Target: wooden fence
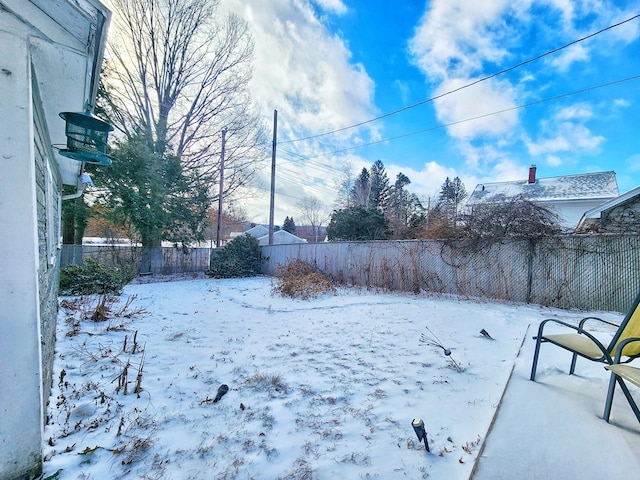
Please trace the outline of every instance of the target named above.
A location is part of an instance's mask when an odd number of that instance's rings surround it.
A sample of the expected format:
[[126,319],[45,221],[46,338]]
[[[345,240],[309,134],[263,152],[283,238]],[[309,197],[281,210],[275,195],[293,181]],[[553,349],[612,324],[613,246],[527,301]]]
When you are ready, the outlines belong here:
[[207,271],[209,268],[212,249],[208,248],[198,248],[180,249],[171,247],[145,248],[139,246],[119,245],[63,245],[61,253],[61,267],[71,264],[83,265],[86,259],[90,258],[107,265],[123,266],[133,266],[139,274],[168,274]]

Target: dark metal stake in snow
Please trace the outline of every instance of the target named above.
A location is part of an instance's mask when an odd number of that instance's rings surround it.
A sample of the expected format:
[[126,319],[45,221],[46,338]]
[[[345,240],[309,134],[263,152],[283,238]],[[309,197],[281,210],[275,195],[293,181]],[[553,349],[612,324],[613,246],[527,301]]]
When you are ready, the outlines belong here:
[[419,441],[424,441],[425,446],[427,452],[431,452],[430,451],[427,438],[427,433],[425,429],[424,422],[419,418],[412,420],[412,426],[416,434]]

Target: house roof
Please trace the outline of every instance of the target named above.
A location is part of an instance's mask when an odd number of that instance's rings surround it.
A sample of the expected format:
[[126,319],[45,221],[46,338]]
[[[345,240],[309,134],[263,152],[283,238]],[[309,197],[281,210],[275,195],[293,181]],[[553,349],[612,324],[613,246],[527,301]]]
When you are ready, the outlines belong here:
[[262,225],[257,225],[245,231],[244,233],[249,234],[257,238],[259,238],[269,233],[269,229],[266,227]]
[[602,204],[584,213],[581,223],[588,219],[596,219],[601,218],[602,213],[640,197],[640,186],[638,186],[621,195]]
[[[288,244],[303,243],[307,243],[307,241],[288,232],[284,230],[279,230],[274,232],[273,239],[273,244],[278,245]],[[258,240],[260,245],[269,245],[269,236],[268,234],[258,238]]]
[[498,182],[478,184],[466,203],[472,205],[488,202],[495,202],[520,195],[524,195],[529,200],[541,202],[552,202],[578,200],[598,200],[607,201],[619,195],[615,172],[611,171],[602,172],[543,178],[536,179],[533,183],[523,180],[504,182]]

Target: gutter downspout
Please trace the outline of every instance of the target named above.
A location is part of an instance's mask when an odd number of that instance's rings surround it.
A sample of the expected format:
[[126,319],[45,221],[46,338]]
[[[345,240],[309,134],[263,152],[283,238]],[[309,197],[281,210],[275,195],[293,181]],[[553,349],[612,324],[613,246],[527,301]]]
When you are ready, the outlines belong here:
[[81,197],[83,195],[85,187],[89,186],[94,187],[93,182],[91,178],[87,172],[83,172],[78,176],[77,183],[77,191],[72,194],[64,195],[61,197],[61,201],[74,199]]

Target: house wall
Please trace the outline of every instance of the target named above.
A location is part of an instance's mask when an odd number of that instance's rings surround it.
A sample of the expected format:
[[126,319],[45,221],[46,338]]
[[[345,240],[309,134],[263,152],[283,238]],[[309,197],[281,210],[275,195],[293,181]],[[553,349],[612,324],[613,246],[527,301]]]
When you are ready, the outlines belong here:
[[99,72],[101,48],[105,40],[103,26],[110,13],[98,0],[0,0],[0,230],[3,242],[0,261],[0,480],[40,478],[42,470],[42,436],[51,381],[57,313],[57,292],[59,280],[59,245],[62,183],[76,185],[81,163],[54,154],[51,144],[65,144],[64,121],[57,115],[63,111],[80,111],[93,93],[94,80]]
[[38,278],[40,317],[40,334],[43,405],[44,413],[51,388],[52,368],[54,357],[55,337],[58,308],[57,296],[59,287],[60,229],[61,207],[61,181],[49,142],[48,135],[36,82],[33,81],[34,155],[37,211],[38,253]]
[[0,251],[0,293],[0,363],[2,370],[0,378],[0,479],[33,478],[40,473],[42,460],[41,432],[43,427],[43,403],[40,338],[40,289],[38,284],[39,252],[33,132],[31,73],[28,45],[24,37],[0,30],[0,46],[12,54],[0,56],[0,130],[2,137],[0,143],[0,228],[3,238],[3,247]]
[[602,199],[599,200],[560,201],[553,203],[545,203],[545,206],[550,208],[560,216],[560,223],[562,227],[570,231],[576,228],[585,212],[601,205],[609,199]]
[[640,234],[640,199],[636,198],[634,201],[615,207],[608,212],[604,213],[599,223],[597,230],[601,233],[631,233]]

